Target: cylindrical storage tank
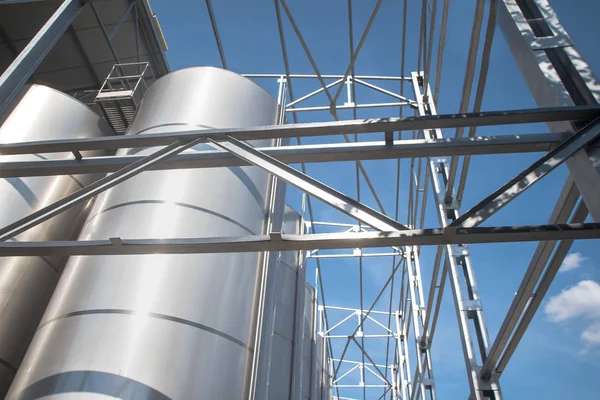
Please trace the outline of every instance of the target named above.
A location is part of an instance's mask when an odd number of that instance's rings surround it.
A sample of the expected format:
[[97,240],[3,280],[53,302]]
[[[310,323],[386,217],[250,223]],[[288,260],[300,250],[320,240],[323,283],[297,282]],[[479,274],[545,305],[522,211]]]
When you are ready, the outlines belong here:
[[[261,333],[264,337],[260,347],[258,375],[256,379],[255,399],[269,400],[292,399],[295,388],[293,380],[294,370],[302,363],[295,360],[301,350],[294,347],[301,345],[301,320],[304,310],[304,303],[300,304],[302,297],[298,291],[299,287],[304,288],[305,280],[304,258],[301,251],[279,251],[270,253],[270,261],[264,310],[263,327]],[[289,206],[285,206],[281,232],[285,234],[304,234],[303,223],[300,215]]]
[[[0,261],[0,395],[4,397],[41,319],[67,258],[47,257],[2,257]],[[4,122],[0,127],[0,143],[12,143],[39,140],[98,137],[111,131],[102,119],[83,104],[68,95],[44,86],[32,85],[23,90],[12,109],[6,112]],[[0,202],[3,211],[0,215],[0,227],[4,227],[76,191],[99,177],[89,175],[66,176],[20,177],[0,179]],[[74,207],[55,217],[17,236],[14,241],[71,240],[76,238],[85,219],[85,204]],[[40,161],[46,159],[74,159],[73,153],[54,153],[8,156],[0,156],[0,162],[19,161]]]
[[[257,253],[100,256],[71,257],[7,398],[31,399],[49,396],[53,398],[104,398],[108,396],[126,399],[241,399],[247,387],[252,356],[258,280],[263,256]],[[109,190],[97,198],[79,239],[219,237],[262,234],[265,226],[269,174],[255,167],[147,171]],[[227,128],[269,125],[275,123],[278,106],[273,98],[253,82],[229,71],[203,67],[180,70],[161,78],[150,87],[129,130],[130,135],[203,128]],[[274,141],[262,140],[253,145],[270,146]],[[136,154],[151,154],[156,148],[142,149]],[[209,145],[199,145],[195,150],[205,150]],[[135,152],[122,150],[121,155]]]

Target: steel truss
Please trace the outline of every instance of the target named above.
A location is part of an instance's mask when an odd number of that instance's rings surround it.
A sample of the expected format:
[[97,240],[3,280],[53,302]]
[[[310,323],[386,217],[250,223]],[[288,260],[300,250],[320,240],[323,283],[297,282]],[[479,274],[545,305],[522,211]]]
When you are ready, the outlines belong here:
[[[372,131],[367,123],[351,122],[347,124],[316,124],[313,131],[304,131],[305,126],[266,127],[256,130],[184,132],[166,138],[161,135],[131,142],[127,137],[106,138],[94,141],[73,140],[0,146],[0,151],[6,154],[24,154],[33,148],[38,152],[78,150],[113,147],[146,145],[170,139],[173,143],[148,156],[116,161],[126,166],[69,197],[0,230],[4,242],[0,244],[0,256],[31,255],[186,253],[276,250],[311,250],[309,257],[319,258],[319,249],[349,248],[354,249],[389,246],[393,248],[392,256],[403,258],[402,298],[399,309],[393,315],[396,320],[396,330],[384,335],[395,340],[396,352],[395,362],[385,368],[385,374],[373,359],[356,364],[361,371],[373,372],[385,382],[381,386],[397,398],[435,398],[435,387],[429,353],[446,275],[450,275],[461,331],[467,366],[471,368],[470,379],[476,398],[487,396],[491,390],[497,398],[501,397],[496,381],[480,377],[468,328],[470,321],[474,322],[480,355],[484,360],[489,346],[466,243],[505,241],[571,240],[600,237],[600,224],[551,225],[534,227],[507,227],[475,228],[461,222],[455,202],[447,203],[443,183],[448,170],[447,160],[429,156],[428,167],[440,218],[440,229],[417,230],[417,213],[413,211],[408,228],[309,177],[294,170],[265,153],[272,150],[256,149],[236,139],[268,134],[272,137],[288,137],[287,129],[310,135],[330,132],[326,128]],[[363,210],[369,218],[348,211],[350,215],[381,231],[373,231],[354,224],[342,234],[283,235],[275,231],[262,236],[236,238],[139,240],[133,239],[109,238],[105,241],[55,242],[11,242],[7,240],[57,214],[71,205],[95,195],[144,171],[196,144],[207,140],[249,163],[266,169],[277,177],[286,180],[335,207],[343,210]],[[556,154],[571,146],[574,152],[589,141],[589,135],[597,135],[597,124],[591,124],[575,135],[551,134],[538,135],[523,144],[515,138],[504,139],[502,146],[521,146],[522,151],[540,151],[540,146],[551,150],[531,167],[542,165],[550,156],[558,163]],[[404,122],[410,127],[419,126],[426,134],[423,139],[408,140],[407,145],[420,145],[424,155],[437,146],[433,154],[451,154],[455,142],[442,140],[440,129],[430,128],[446,124],[446,119],[410,118],[391,122],[402,129]],[[575,115],[589,118],[599,111],[595,107],[561,109],[562,115],[539,110],[495,113],[489,115],[503,114],[506,122],[546,119],[563,120]],[[429,292],[429,302],[425,302],[420,274],[419,249],[421,245],[444,245],[434,269],[435,290]],[[363,340],[370,337],[360,329],[372,310],[355,312],[359,319],[355,332],[345,336],[348,345],[357,346],[369,360]],[[420,115],[435,116],[435,105],[424,101],[422,74],[413,73],[412,81]],[[408,339],[411,327],[417,353],[415,369],[411,372]],[[476,148],[489,146],[490,139],[467,141],[470,154],[483,154]],[[463,271],[469,297],[464,299],[459,276],[459,265]],[[344,354],[333,360],[336,375],[342,364],[356,362],[344,359]],[[383,142],[379,146],[382,153],[394,151],[395,144],[387,145]],[[326,338],[331,339],[334,326],[320,331]],[[26,171],[27,165],[11,164],[15,171]],[[56,173],[53,166],[36,165],[37,169],[51,168],[45,174]],[[354,151],[355,160],[363,158],[360,151]],[[573,222],[582,222],[582,210]],[[336,390],[351,385],[333,384]],[[446,254],[446,260],[440,268],[442,253]],[[361,258],[366,255],[360,250],[356,256]],[[550,222],[565,223],[564,218]],[[393,142],[403,147],[403,140]],[[334,383],[342,378],[334,375]],[[430,90],[428,98],[434,98]],[[476,116],[475,123],[482,121]]]
[[[283,123],[286,114],[293,124],[237,129],[194,130],[133,136],[0,144],[0,155],[63,152],[73,152],[74,159],[0,163],[0,178],[65,174],[112,173],[76,193],[0,230],[0,256],[25,256],[235,252],[305,250],[307,259],[316,262],[318,332],[328,343],[328,359],[334,373],[330,382],[334,398],[345,400],[344,389],[362,389],[363,400],[370,389],[378,391],[380,399],[437,399],[431,351],[446,279],[451,287],[472,399],[502,399],[499,380],[574,239],[600,238],[600,224],[584,222],[589,211],[598,222],[600,174],[589,160],[598,150],[593,145],[600,134],[599,93],[586,89],[585,77],[591,74],[545,0],[491,0],[485,21],[485,2],[476,2],[459,114],[438,115],[436,111],[448,19],[449,0],[444,0],[439,14],[438,0],[422,1],[417,61],[419,71],[405,76],[407,0],[404,4],[400,76],[356,75],[353,67],[383,1],[377,0],[366,27],[356,47],[353,38],[352,1],[348,0],[350,61],[343,75],[321,74],[285,0],[274,0],[285,74],[245,74],[252,79],[278,79],[280,104],[284,107],[277,121]],[[9,239],[74,205],[147,170],[219,167],[253,165],[272,173],[271,198],[281,197],[277,182],[283,180],[359,221],[355,224],[315,220],[308,197],[308,234],[282,235],[272,209],[266,233],[244,237],[165,239],[108,238],[94,241],[14,242]],[[497,15],[503,18],[502,29],[513,30],[537,61],[525,60],[525,69],[550,63],[531,86],[550,80],[561,101],[538,101],[540,108],[480,112]],[[496,339],[489,340],[468,243],[540,241]],[[561,164],[566,162],[571,172],[547,225],[478,227],[484,221]],[[463,214],[459,211],[472,155],[544,152],[536,162]],[[66,31],[86,2],[66,0],[0,79],[0,111],[27,80],[62,33]],[[360,272],[359,309],[326,304],[320,259],[357,258]],[[356,169],[357,199],[344,195],[307,174],[305,162],[354,161]],[[362,164],[363,160],[398,159],[395,214],[386,212]],[[392,262],[389,277],[370,306],[363,301],[363,261],[368,257],[390,257]],[[310,62],[315,74],[291,74],[283,28],[282,9]],[[477,126],[548,123],[553,133],[476,137]],[[411,159],[406,225],[399,222],[400,159]],[[156,151],[147,156],[82,157],[81,151],[156,146]],[[421,246],[437,246],[429,288],[421,278]],[[400,117],[359,121],[357,109],[398,107]],[[388,102],[358,103],[355,86],[359,85],[390,97]],[[297,123],[300,113],[329,110],[335,122]],[[211,1],[205,0],[222,65],[228,67]],[[424,230],[425,208],[431,190],[440,227]],[[267,138],[282,141],[296,138],[299,144],[256,149],[244,141]],[[320,88],[295,99],[292,83],[301,79],[318,80]],[[303,137],[342,135],[347,143],[308,145],[300,143]],[[385,338],[385,360],[380,360],[367,350],[367,341]],[[379,209],[368,207],[362,199],[359,175],[363,177]],[[92,1],[90,5],[118,64],[119,58],[110,42],[115,32],[106,32]],[[328,101],[320,106],[298,107],[302,102],[323,94]],[[190,148],[199,143],[210,142],[216,150],[191,152]],[[480,37],[485,26],[485,37],[478,75],[476,71]],[[433,59],[437,18],[441,19],[436,63]],[[351,109],[354,120],[339,121],[338,110]],[[383,88],[382,81],[398,83],[399,93]],[[333,354],[333,340],[344,342],[341,354]],[[456,128],[455,137],[443,138],[441,129]],[[379,135],[369,142],[358,141],[358,134]],[[474,107],[468,112],[476,75]],[[414,99],[404,94],[405,85],[411,85]],[[335,228],[342,232],[319,233],[316,229]],[[380,310],[389,290],[388,310]],[[579,60],[569,68],[564,57]],[[341,319],[333,319],[333,312],[346,313]],[[287,165],[300,162],[301,172]],[[133,1],[124,16],[137,9]],[[367,374],[377,379],[375,384],[367,383]],[[354,361],[349,353],[353,350],[361,355]],[[338,104],[345,87],[344,104]],[[459,176],[459,158],[464,156]],[[402,116],[405,110],[416,115]],[[352,249],[344,252],[327,250]]]

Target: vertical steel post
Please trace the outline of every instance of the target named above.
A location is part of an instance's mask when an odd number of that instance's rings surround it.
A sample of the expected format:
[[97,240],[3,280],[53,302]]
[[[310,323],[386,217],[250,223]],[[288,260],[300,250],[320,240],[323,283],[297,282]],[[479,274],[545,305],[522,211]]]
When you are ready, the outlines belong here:
[[[278,276],[277,260],[279,252],[265,252],[261,269],[261,278],[259,282],[258,294],[259,298],[256,320],[254,351],[251,368],[248,395],[248,399],[261,399],[267,397],[269,376],[270,337],[273,333],[274,327],[274,310],[276,299]],[[264,229],[266,233],[281,232],[283,211],[285,203],[285,182],[277,181],[274,176],[271,180],[268,204],[268,213],[267,222]]]
[[397,384],[396,377],[397,366],[393,365],[392,364],[391,368],[392,394],[391,393],[392,399],[393,400],[397,400],[398,398]]
[[0,114],[31,76],[35,70],[45,57],[50,51],[58,40],[75,19],[85,4],[84,0],[65,0],[16,58],[0,77]]
[[412,310],[413,328],[415,343],[415,349],[417,353],[417,366],[418,376],[414,376],[419,386],[417,392],[412,394],[418,398],[421,394],[421,398],[435,400],[436,398],[430,351],[429,345],[421,339],[427,334],[423,330],[426,310],[423,292],[419,255],[416,248],[410,246],[405,248],[405,256],[407,261],[408,283],[410,293]]
[[[483,361],[486,357],[489,344],[489,339],[483,316],[483,309],[472,267],[469,250],[466,245],[446,245],[446,254],[447,262],[443,267],[449,269],[449,274],[458,324],[471,392],[470,396],[471,400],[480,400],[489,399],[500,400],[502,396],[497,376],[492,376],[486,380],[482,379],[479,373]],[[459,217],[459,211],[454,192],[446,194],[445,185],[449,171],[447,159],[430,159],[427,164],[433,188],[437,214],[441,226],[445,228],[453,221]],[[412,72],[413,89],[418,105],[418,112],[421,116],[437,114],[435,105],[430,101],[424,102],[424,92],[427,92],[427,98],[432,99],[430,87],[423,88],[423,73]],[[442,139],[441,129],[423,131],[424,138],[431,139]],[[431,342],[426,331],[421,339],[421,345],[429,346]]]
[[344,105],[344,106],[353,107],[355,106],[352,95],[352,88],[353,82],[352,77],[348,76],[345,83],[346,84],[347,92],[347,101]]
[[399,311],[396,315],[396,329],[398,333],[397,344],[397,358],[398,368],[400,372],[399,392],[401,391],[402,395],[401,396],[402,399],[409,399],[412,393],[411,386],[410,357],[409,359],[407,342],[406,342],[408,335],[408,327],[405,321],[404,315]]
[[[273,311],[275,306],[279,271],[277,264],[278,252],[265,253],[262,268],[262,278],[260,282],[259,297],[259,304],[256,327],[256,335],[248,396],[250,400],[267,398],[270,372],[270,365],[271,351],[270,344],[274,329],[274,318]],[[267,219],[264,230],[268,234],[272,232],[281,232],[285,202],[285,182],[272,175],[269,184],[269,194],[267,208]],[[285,102],[286,80],[283,76],[278,80],[279,86],[277,101],[279,107],[276,118],[276,124],[283,124],[285,116]],[[297,269],[296,279],[306,281],[306,271],[303,265],[305,259],[301,258]],[[296,308],[304,309],[304,290],[301,294],[296,293]],[[293,394],[300,389],[292,385],[292,399],[299,398]],[[294,350],[299,342],[296,332],[294,338]],[[282,139],[277,139],[274,146],[281,146]],[[292,367],[292,382],[296,374]],[[298,316],[296,315],[294,324],[298,324]],[[301,297],[301,305],[297,302]],[[300,321],[304,321],[303,314]]]
[[305,373],[310,373],[307,369],[309,366],[302,365],[304,352],[305,312],[306,278],[306,269],[305,258],[302,256],[304,252],[299,252],[299,264],[296,273],[295,317],[294,325],[292,358],[291,397],[292,400],[298,400],[302,398],[302,384]]
[[[262,267],[259,291],[258,309],[256,319],[256,329],[254,351],[251,367],[248,394],[249,400],[267,398],[268,390],[271,349],[270,344],[274,329],[274,310],[276,298],[279,269],[277,265],[278,252],[265,252]],[[276,176],[271,175],[269,185],[269,193],[267,203],[267,218],[263,231],[268,234],[272,232],[281,232],[285,203],[285,182],[278,180]],[[279,79],[278,101],[279,107],[276,122],[281,125],[284,113],[281,103],[285,101],[285,79]],[[280,147],[282,139],[277,139],[275,145]],[[291,372],[294,377],[294,371]]]

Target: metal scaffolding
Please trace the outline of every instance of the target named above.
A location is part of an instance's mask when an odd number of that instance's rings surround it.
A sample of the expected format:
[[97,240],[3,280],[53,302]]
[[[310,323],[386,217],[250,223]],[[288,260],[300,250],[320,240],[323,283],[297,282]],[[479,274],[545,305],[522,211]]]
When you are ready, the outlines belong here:
[[[418,38],[417,71],[405,71],[407,33],[407,0],[403,0],[400,76],[355,75],[355,64],[383,1],[376,1],[360,39],[355,45],[351,0],[348,0],[349,63],[342,74],[322,75],[286,0],[273,0],[285,72],[278,74],[244,74],[257,82],[276,81],[287,124],[241,129],[190,129],[143,135],[0,144],[0,155],[73,152],[73,160],[0,161],[0,178],[93,173],[112,173],[68,197],[0,230],[0,256],[26,256],[244,252],[302,250],[314,268],[318,303],[317,334],[328,342],[328,358],[333,374],[330,384],[334,399],[440,399],[431,354],[446,283],[450,286],[468,379],[470,399],[502,399],[500,379],[574,240],[600,238],[600,176],[597,141],[600,132],[600,86],[546,0],[482,0],[476,2],[459,110],[454,114],[436,114],[442,76],[450,0],[422,0]],[[274,223],[271,232],[255,236],[172,239],[108,238],[94,241],[18,242],[9,239],[70,207],[147,170],[255,165],[305,193],[307,234],[282,234]],[[525,241],[539,243],[497,336],[489,337],[468,244]],[[0,77],[0,111],[34,74],[36,68],[83,8],[90,7],[110,45],[118,26],[110,34],[103,24],[93,1],[66,0]],[[495,29],[500,26],[539,107],[533,109],[481,111]],[[478,226],[564,162],[571,171],[548,223],[532,226]],[[460,212],[472,155],[543,153],[534,163],[468,210]],[[330,303],[325,291],[324,260],[331,264],[343,258],[356,261],[359,273],[356,309]],[[350,161],[356,177],[356,199],[310,176],[306,163]],[[394,178],[395,208],[386,210],[363,162],[369,160],[397,160]],[[369,258],[389,259],[388,277],[372,303],[364,299],[364,271]],[[310,74],[292,74],[283,25],[289,22],[313,69]],[[99,156],[82,158],[81,151],[164,146],[148,156]],[[314,199],[343,212],[357,222],[317,220]],[[211,1],[205,1],[223,69],[228,67]],[[334,122],[298,123],[300,114],[328,110]],[[252,147],[246,140],[267,139],[297,140],[297,144],[275,147]],[[357,109],[380,108],[390,112],[390,118],[358,120]],[[513,125],[547,123],[550,133],[518,134]],[[357,87],[387,96],[385,101],[362,103],[357,100]],[[313,79],[320,87],[299,97],[293,90],[293,82]],[[503,126],[508,135],[477,136],[478,126]],[[428,203],[434,204],[438,228],[424,228]],[[432,264],[422,265],[422,246],[436,246]],[[198,143],[209,143],[213,150],[183,152]],[[150,67],[159,77],[167,72],[151,58]],[[138,11],[139,1],[132,1],[123,18]],[[340,110],[351,110],[353,120],[340,120]],[[326,143],[302,144],[302,138],[320,138]],[[320,97],[326,96],[325,104],[304,106]],[[398,92],[385,88],[382,82],[397,84]],[[423,269],[430,271],[431,282],[423,282]],[[370,196],[377,207],[368,207],[363,197]],[[115,64],[123,62],[111,44]],[[441,129],[456,131],[453,136],[443,137]],[[342,134],[344,143],[331,139]],[[584,222],[589,212],[594,222]],[[399,207],[403,195],[407,207]]]

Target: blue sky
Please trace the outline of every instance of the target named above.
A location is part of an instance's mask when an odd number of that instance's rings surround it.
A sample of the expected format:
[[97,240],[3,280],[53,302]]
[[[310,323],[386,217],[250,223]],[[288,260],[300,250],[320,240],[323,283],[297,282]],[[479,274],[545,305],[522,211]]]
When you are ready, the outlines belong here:
[[[503,391],[506,398],[535,398],[558,399],[569,397],[599,398],[594,378],[600,366],[600,287],[594,285],[600,281],[598,241],[579,241],[572,246],[568,270],[558,274],[542,306],[502,378]],[[273,0],[214,0],[213,4],[229,68],[238,73],[284,73]],[[471,245],[471,252],[490,336],[493,340],[535,248],[535,243]],[[152,0],[152,6],[159,18],[169,47],[167,54],[172,69],[201,65],[221,65],[204,2],[197,0]],[[344,74],[349,61],[347,0],[288,0],[289,6],[322,73]],[[451,2],[449,26],[438,109],[439,114],[458,111],[475,1],[456,0]],[[467,383],[450,291],[448,286],[432,352],[438,398],[467,398]],[[400,75],[401,1],[386,0],[381,7],[372,30],[356,63],[356,74]],[[531,108],[535,105],[507,47],[501,32],[497,29],[483,106],[485,110]],[[567,174],[566,168],[561,167],[488,221],[486,225],[541,224],[546,223]],[[462,209],[466,210],[533,162],[540,154],[473,157]],[[586,60],[600,74],[600,54],[597,50],[599,2],[591,0],[551,0],[551,4]],[[358,308],[358,261],[337,259],[321,262],[328,304]],[[354,163],[307,165],[310,175],[352,196],[357,196]],[[388,213],[394,213],[395,161],[378,161],[364,163]],[[388,275],[392,264],[388,257],[364,260],[364,304],[368,307]],[[420,2],[409,0],[409,21],[405,76],[415,70]],[[292,73],[314,73],[284,15],[284,26]],[[354,0],[353,7],[355,45],[360,37],[376,0]],[[477,130],[479,135],[547,132],[544,124],[507,127],[488,127]],[[351,222],[347,217],[315,201],[315,215],[317,220]],[[424,249],[422,259],[424,285],[428,286],[434,249]],[[318,81],[294,81],[296,98],[318,88]],[[397,109],[358,111],[359,118],[398,116]],[[400,222],[406,219],[407,177],[403,175],[401,187]],[[330,121],[332,116],[325,112],[300,115],[300,122]],[[356,94],[361,103],[382,100],[381,96],[362,90]],[[430,200],[425,224],[428,228],[439,225]],[[361,180],[361,200],[373,207],[377,206]],[[297,190],[288,189],[288,202],[299,209],[300,195]],[[277,86],[275,80],[259,80],[259,84],[276,96]],[[341,138],[314,138],[304,143],[342,142]],[[358,140],[381,140],[381,135],[364,135]],[[327,104],[323,96],[306,105]],[[341,112],[339,117],[350,120],[351,112]],[[408,164],[402,161],[403,174],[408,171]],[[338,320],[344,316],[332,313],[330,318]],[[444,136],[454,136],[454,130],[446,130]],[[386,85],[388,89],[398,91],[398,86]],[[406,95],[413,95],[407,84]],[[377,309],[386,309],[385,301]]]

